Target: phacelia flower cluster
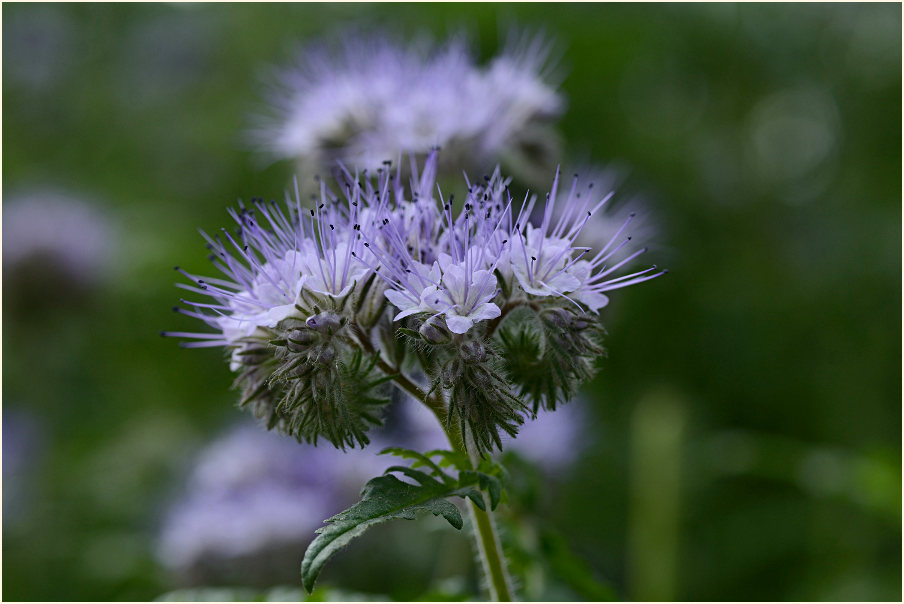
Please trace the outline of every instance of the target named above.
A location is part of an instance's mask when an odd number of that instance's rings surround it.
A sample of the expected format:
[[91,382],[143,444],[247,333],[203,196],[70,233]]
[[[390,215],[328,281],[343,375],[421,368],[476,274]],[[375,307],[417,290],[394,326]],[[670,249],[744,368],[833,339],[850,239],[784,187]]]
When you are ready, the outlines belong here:
[[271,112],[251,135],[262,150],[277,158],[303,158],[318,164],[341,160],[375,170],[383,159],[403,153],[425,154],[436,145],[444,148],[446,157],[457,159],[456,164],[476,159],[489,160],[517,147],[522,142],[537,150],[536,128],[562,113],[564,100],[551,81],[548,57],[550,44],[541,37],[524,38],[509,45],[508,49],[483,67],[476,64],[463,40],[454,38],[440,48],[424,42],[403,46],[383,37],[346,35],[339,50],[326,45],[313,45],[300,53],[297,63],[276,73]]
[[278,427],[307,442],[325,438],[340,448],[367,444],[366,430],[379,423],[387,383],[406,375],[405,383],[481,453],[501,445],[500,430],[513,436],[526,415],[567,400],[591,374],[602,351],[598,311],[608,303],[608,293],[664,274],[654,266],[637,271],[626,268],[646,249],[631,250],[630,215],[601,250],[575,244],[591,217],[609,201],[575,176],[569,184],[557,173],[545,201],[539,225],[530,221],[538,197],[527,194],[517,199],[499,169],[475,182],[466,178],[463,196],[445,195],[435,183],[438,154],[432,151],[421,170],[412,159],[406,187],[399,167],[388,162],[374,172],[353,173],[340,165],[331,182],[321,181],[314,207],[303,207],[297,191],[283,205],[258,199],[230,213],[238,228],[206,237],[218,278],[201,277],[178,269],[191,283],[178,285],[205,300],[185,300],[177,311],[206,322],[212,333],[172,332],[165,334],[186,338],[188,347],[226,346],[242,397],[270,427]]

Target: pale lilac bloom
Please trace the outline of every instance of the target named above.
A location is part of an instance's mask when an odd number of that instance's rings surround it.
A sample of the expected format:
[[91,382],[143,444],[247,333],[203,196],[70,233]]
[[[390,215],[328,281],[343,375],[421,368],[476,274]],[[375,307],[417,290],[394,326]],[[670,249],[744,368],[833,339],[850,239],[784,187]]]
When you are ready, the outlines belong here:
[[38,418],[27,412],[8,407],[3,413],[2,428],[2,477],[4,488],[2,504],[2,513],[8,529],[12,522],[27,514],[35,500],[35,471],[45,448],[44,428]]
[[178,311],[203,320],[219,332],[211,334],[172,332],[167,335],[196,339],[185,346],[239,346],[260,328],[272,328],[288,316],[305,320],[298,307],[305,295],[345,298],[374,271],[386,286],[379,292],[396,308],[395,321],[417,314],[443,319],[451,333],[466,334],[477,324],[501,316],[501,293],[515,301],[525,298],[558,298],[595,313],[609,302],[605,292],[649,280],[665,273],[654,267],[623,275],[621,269],[646,251],[646,247],[632,252],[628,228],[635,216],[629,215],[597,253],[575,243],[590,220],[612,196],[596,197],[591,184],[581,191],[576,176],[566,194],[560,194],[560,175],[557,171],[539,226],[527,224],[537,200],[527,193],[515,219],[509,183],[497,169],[480,184],[465,179],[468,195],[456,216],[451,195],[446,200],[436,184],[437,150],[428,155],[421,173],[413,161],[407,194],[398,168],[393,172],[387,164],[372,173],[352,173],[343,166],[335,173],[339,196],[321,181],[320,203],[314,209],[302,210],[297,187],[294,201],[287,195],[287,212],[272,202],[254,201],[254,208],[231,212],[240,229],[236,237],[227,231],[208,239],[214,264],[227,278],[206,279],[180,271],[195,284],[179,287],[214,298],[214,303],[182,301],[194,309]]
[[422,248],[406,242],[411,223],[404,214],[401,221],[388,212],[381,223],[382,245],[365,243],[384,270],[378,275],[387,282],[386,298],[401,311],[394,316],[395,321],[416,313],[428,313],[434,317],[442,316],[449,330],[458,334],[467,333],[475,323],[499,317],[502,311],[493,301],[499,292],[495,270],[501,255],[493,254],[493,244],[503,240],[504,226],[503,219],[512,200],[501,205],[504,189],[493,186],[502,181],[498,171],[488,178],[486,187],[468,184],[468,197],[457,218],[453,217],[451,197],[446,202],[439,193],[436,201],[427,191],[432,187],[437,155],[434,150],[428,157],[423,174],[418,182],[417,224],[422,226],[421,235],[426,248],[435,259],[430,266],[421,261],[425,256]]
[[[559,406],[555,412],[540,410],[535,418],[522,425],[516,438],[502,435],[503,450],[511,450],[550,473],[566,471],[578,460],[588,436],[585,426],[587,419],[586,411],[580,401],[575,401],[571,404]],[[438,424],[432,412],[417,401],[407,399],[399,401],[399,414],[406,429],[406,446],[421,451],[449,448],[448,438]]]
[[505,51],[490,62],[480,79],[480,91],[485,102],[492,107],[491,111],[492,119],[484,135],[484,144],[489,149],[499,149],[505,141],[516,135],[528,125],[535,122],[552,119],[564,112],[565,102],[552,83],[549,65],[551,43],[542,36],[525,36],[518,40],[509,43]]
[[483,264],[478,258],[473,261],[454,262],[449,254],[441,254],[437,263],[441,267],[442,276],[439,284],[430,286],[421,293],[422,302],[430,311],[443,314],[448,328],[451,332],[459,334],[467,333],[475,322],[497,318],[501,313],[501,309],[491,301],[498,295],[497,281],[491,270],[474,268]]
[[633,238],[628,234],[628,228],[635,215],[630,214],[604,245],[591,257],[592,248],[577,245],[576,240],[591,219],[613,197],[611,192],[601,199],[594,195],[592,183],[582,192],[578,187],[579,180],[576,174],[566,197],[559,201],[560,174],[558,170],[551,191],[547,197],[540,226],[522,225],[522,217],[530,216],[535,199],[524,206],[516,223],[511,258],[513,270],[523,291],[531,295],[543,297],[554,296],[565,298],[579,307],[585,306],[594,313],[609,303],[603,292],[621,288],[661,276],[668,271],[659,271],[655,265],[644,270],[625,275],[617,275],[619,270],[647,251],[645,247],[626,254]]
[[362,283],[371,269],[358,260],[361,245],[349,223],[357,219],[363,199],[359,189],[349,190],[344,204],[324,189],[318,208],[303,210],[296,187],[294,200],[286,193],[286,210],[272,201],[254,198],[252,209],[241,206],[239,211],[230,210],[230,214],[240,227],[236,236],[225,229],[214,237],[202,232],[212,252],[210,259],[225,278],[199,277],[176,267],[194,285],[176,284],[180,288],[212,298],[213,303],[182,300],[191,310],[175,308],[176,312],[201,319],[219,333],[164,332],[164,335],[194,339],[198,341],[181,344],[186,347],[199,347],[235,345],[262,328],[272,328],[288,316],[303,319],[297,306],[305,289],[315,295],[337,298],[346,297],[356,285]]
[[80,285],[95,285],[111,275],[117,238],[115,223],[103,208],[67,194],[49,190],[12,193],[3,200],[3,269],[11,274],[32,261],[46,262],[57,268],[63,276]]
[[322,525],[322,521],[355,501],[362,484],[394,463],[393,458],[377,456],[376,452],[383,444],[376,438],[377,449],[345,451],[299,444],[293,439],[243,424],[215,440],[200,452],[182,490],[183,494],[167,511],[163,519],[157,550],[158,557],[167,568],[183,571],[206,559],[226,559],[258,554],[268,549],[282,545],[303,545],[314,537],[314,531]]
[[341,159],[372,169],[401,153],[422,154],[438,145],[468,160],[489,160],[504,151],[535,121],[559,115],[565,104],[547,76],[548,45],[539,37],[512,47],[485,67],[477,65],[462,38],[454,38],[439,48],[425,41],[405,46],[380,37],[361,36],[353,32],[344,38],[342,47],[334,52],[324,46],[314,46],[301,53],[296,65],[276,73],[277,90],[273,95],[274,116],[264,119],[253,135],[260,147],[274,156],[320,160]]

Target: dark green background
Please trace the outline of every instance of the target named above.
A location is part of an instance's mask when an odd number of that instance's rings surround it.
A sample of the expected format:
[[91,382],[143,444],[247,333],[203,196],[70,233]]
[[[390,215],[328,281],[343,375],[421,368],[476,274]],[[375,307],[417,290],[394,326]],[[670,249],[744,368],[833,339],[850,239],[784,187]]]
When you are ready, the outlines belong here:
[[[157,336],[158,329],[180,327],[169,309],[178,297],[172,265],[207,269],[198,228],[214,229],[227,222],[225,210],[238,197],[278,197],[293,171],[288,161],[265,167],[240,142],[249,114],[261,103],[260,69],[285,60],[293,42],[341,32],[344,25],[386,26],[403,33],[470,31],[483,59],[492,55],[512,25],[544,29],[560,42],[569,108],[559,125],[571,157],[631,167],[624,191],[644,194],[661,224],[659,262],[672,268],[668,278],[618,292],[605,313],[609,357],[586,395],[593,441],[569,480],[539,497],[534,510],[620,598],[719,600],[899,599],[901,595],[901,6],[894,4],[582,5],[46,5],[3,6],[3,194],[47,184],[103,201],[122,228],[118,270],[102,290],[86,297],[57,287],[23,301],[19,284],[3,281],[3,410],[26,410],[44,422],[43,452],[34,459],[29,510],[3,526],[3,597],[8,600],[149,599],[175,587],[154,561],[151,546],[162,509],[190,452],[236,418],[228,372],[218,351],[184,351]],[[356,589],[392,589],[369,575],[365,565],[348,584]],[[51,69],[39,86],[28,74],[37,68]]]

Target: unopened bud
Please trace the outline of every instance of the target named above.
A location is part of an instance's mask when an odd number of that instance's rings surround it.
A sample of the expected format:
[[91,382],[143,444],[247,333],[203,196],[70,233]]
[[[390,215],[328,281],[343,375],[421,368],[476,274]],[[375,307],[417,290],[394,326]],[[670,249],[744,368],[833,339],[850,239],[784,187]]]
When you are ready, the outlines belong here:
[[328,311],[309,317],[306,321],[306,325],[310,328],[322,333],[329,333],[336,332],[342,325],[339,315],[333,312]]
[[441,344],[446,342],[450,339],[450,335],[446,329],[438,325],[432,321],[430,321],[421,325],[418,331],[424,340],[432,344]]
[[359,325],[366,328],[374,326],[384,314],[385,307],[387,303],[385,297],[381,294],[385,289],[385,284],[381,283],[374,283],[363,298],[356,315],[356,320]]
[[485,361],[487,356],[485,347],[482,342],[474,340],[474,341],[465,342],[460,349],[461,358],[467,363],[481,363]]
[[444,388],[449,389],[453,387],[462,375],[462,367],[458,360],[453,360],[443,367],[441,374],[441,383]]
[[328,345],[324,345],[311,351],[310,358],[311,362],[323,365],[329,364],[335,357],[336,353],[334,348]]
[[291,332],[287,335],[287,346],[290,351],[295,352],[301,352],[307,349],[316,339],[316,334],[309,330],[304,330],[298,329]]
[[587,318],[581,317],[577,317],[572,320],[571,327],[576,331],[582,331],[586,329],[591,326],[592,322]]
[[294,375],[298,377],[303,377],[309,374],[313,371],[314,367],[311,363],[302,363],[293,370]]
[[262,363],[272,357],[266,350],[254,349],[248,349],[250,350],[241,351],[235,354],[234,357],[240,364],[247,366],[254,366]]
[[547,309],[543,314],[547,320],[548,320],[558,327],[565,329],[570,325],[570,315],[563,309],[559,308]]

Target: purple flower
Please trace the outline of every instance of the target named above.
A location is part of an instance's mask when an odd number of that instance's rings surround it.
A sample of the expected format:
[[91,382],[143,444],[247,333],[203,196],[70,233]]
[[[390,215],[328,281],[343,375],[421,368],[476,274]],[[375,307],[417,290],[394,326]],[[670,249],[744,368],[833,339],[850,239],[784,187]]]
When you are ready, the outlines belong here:
[[439,145],[458,158],[488,160],[512,145],[531,124],[560,114],[565,103],[545,73],[550,46],[541,37],[525,38],[509,48],[486,67],[476,65],[464,41],[457,37],[439,47],[424,40],[405,46],[381,37],[347,33],[339,50],[316,44],[300,53],[296,65],[277,73],[272,117],[262,119],[252,138],[273,156],[345,160],[373,170],[383,159],[405,153],[422,154]]
[[54,266],[64,278],[77,285],[94,285],[110,274],[116,237],[114,225],[102,208],[66,194],[47,190],[8,195],[4,201],[3,216],[3,269],[12,273],[37,261]]
[[[647,250],[630,250],[630,215],[597,253],[576,243],[583,229],[612,196],[594,196],[591,185],[581,192],[576,177],[566,195],[559,195],[560,176],[557,171],[538,226],[528,223],[537,198],[527,193],[515,213],[509,181],[497,170],[477,183],[466,179],[465,201],[456,212],[453,194],[446,198],[435,183],[438,157],[436,149],[428,155],[421,173],[413,161],[409,187],[401,185],[401,170],[385,165],[374,172],[351,172],[340,164],[332,187],[322,180],[316,208],[302,209],[297,186],[294,199],[287,196],[285,209],[259,199],[231,214],[239,229],[205,237],[220,278],[199,277],[176,268],[194,283],[178,285],[211,301],[182,301],[192,308],[175,310],[208,323],[214,333],[163,332],[190,340],[188,347],[227,346],[243,399],[259,418],[310,443],[324,437],[338,447],[367,445],[366,430],[381,423],[379,409],[387,400],[381,387],[397,369],[381,362],[377,352],[401,365],[393,322],[431,345],[448,345],[440,373],[434,372],[426,389],[457,388],[450,397],[460,399],[469,391],[463,384],[482,383],[481,401],[463,405],[457,400],[447,402],[463,423],[476,417],[466,407],[491,404],[486,397],[503,398],[510,407],[494,411],[508,433],[515,434],[524,408],[501,372],[490,365],[510,362],[480,340],[494,337],[496,328],[507,324],[509,356],[518,359],[518,383],[537,402],[553,391],[566,401],[591,374],[603,333],[591,316],[608,303],[607,292],[662,276],[656,266],[629,273],[623,268]],[[468,429],[480,432],[480,444],[502,446],[491,425],[474,425]],[[529,365],[538,353],[554,376],[546,384]],[[531,342],[532,351],[510,349],[515,341]],[[532,332],[515,337],[510,330],[526,328],[526,319]],[[515,319],[506,323],[505,313],[521,308]]]
[[[579,180],[576,174],[566,197],[559,201],[560,174],[558,170],[551,191],[547,197],[540,226],[516,224],[514,236],[516,241],[511,252],[512,269],[524,293],[539,297],[556,296],[567,299],[580,308],[584,306],[595,313],[609,302],[604,292],[636,284],[661,276],[667,272],[654,266],[628,275],[618,275],[618,271],[648,250],[642,247],[613,262],[618,254],[630,248],[632,239],[627,230],[635,215],[631,214],[602,247],[589,260],[585,258],[593,249],[577,245],[576,240],[590,220],[612,198],[612,192],[601,198],[593,196],[593,183],[581,191],[578,186]],[[530,216],[533,200],[521,214]]]
[[339,197],[322,183],[320,201],[316,209],[304,210],[297,195],[286,200],[287,210],[257,198],[252,207],[230,212],[240,229],[236,237],[226,230],[213,237],[206,235],[213,263],[226,278],[202,278],[176,268],[195,284],[179,284],[183,289],[212,297],[213,303],[182,300],[193,309],[177,311],[201,319],[219,332],[212,334],[173,332],[167,334],[199,340],[183,345],[192,347],[236,345],[264,329],[273,328],[286,318],[309,319],[300,310],[323,298],[342,299],[367,280],[372,270],[386,283],[385,297],[397,310],[394,321],[418,313],[443,318],[450,332],[464,335],[477,323],[498,317],[500,286],[504,284],[512,299],[557,297],[595,312],[608,303],[606,292],[662,276],[655,266],[624,275],[618,271],[646,251],[646,247],[628,253],[632,239],[627,230],[635,215],[629,215],[601,249],[591,256],[591,249],[575,243],[587,223],[612,197],[593,196],[592,184],[581,192],[576,176],[567,194],[559,198],[560,176],[557,172],[538,227],[527,223],[537,198],[528,196],[514,220],[508,182],[497,171],[481,185],[468,183],[468,193],[461,211],[455,217],[451,201],[433,193],[438,153],[431,152],[420,175],[414,166],[410,198],[399,184],[400,173],[381,168],[375,177],[342,170],[338,175]]
[[330,448],[300,445],[293,440],[243,424],[215,440],[199,453],[183,490],[183,494],[165,514],[157,549],[158,557],[167,568],[185,571],[206,560],[220,560],[260,554],[268,549],[285,545],[302,545],[311,540],[322,521],[354,501],[362,484],[393,463],[390,458],[378,457],[374,451],[355,451],[343,452]]

